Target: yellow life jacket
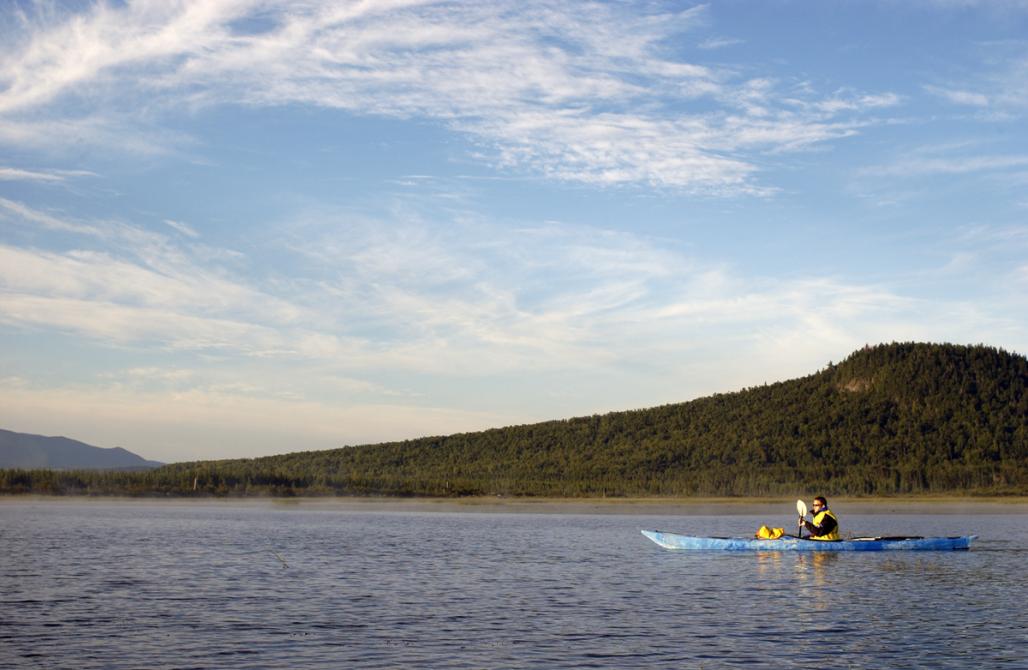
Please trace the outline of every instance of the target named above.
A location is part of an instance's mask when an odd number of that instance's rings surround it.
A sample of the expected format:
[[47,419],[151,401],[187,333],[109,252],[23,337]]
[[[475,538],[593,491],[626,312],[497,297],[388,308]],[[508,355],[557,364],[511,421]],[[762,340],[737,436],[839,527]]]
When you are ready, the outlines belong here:
[[763,524],[758,530],[755,536],[758,539],[778,539],[784,535],[784,528],[770,528]]
[[830,541],[840,539],[838,518],[828,509],[824,509],[813,518],[812,523],[813,525],[818,526],[822,523],[825,517],[830,517],[836,522],[836,526],[831,532],[826,535],[820,536],[811,535],[809,539],[813,540]]

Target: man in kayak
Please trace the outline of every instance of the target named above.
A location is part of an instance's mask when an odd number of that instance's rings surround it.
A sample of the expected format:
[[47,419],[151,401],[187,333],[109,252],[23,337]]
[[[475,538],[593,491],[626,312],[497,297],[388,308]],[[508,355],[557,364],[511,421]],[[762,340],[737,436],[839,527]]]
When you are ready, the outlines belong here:
[[840,540],[838,519],[828,508],[827,500],[822,496],[817,496],[811,506],[812,520],[810,521],[800,518],[798,524],[801,529],[805,528],[810,533],[809,540]]

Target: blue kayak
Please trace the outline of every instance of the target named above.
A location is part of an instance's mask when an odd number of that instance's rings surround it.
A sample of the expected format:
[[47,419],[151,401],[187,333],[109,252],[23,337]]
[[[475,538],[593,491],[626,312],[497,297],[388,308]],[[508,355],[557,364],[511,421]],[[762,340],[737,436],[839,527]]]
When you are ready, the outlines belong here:
[[658,531],[642,530],[643,534],[657,544],[667,549],[686,550],[764,551],[910,551],[967,550],[977,536],[935,537],[865,537],[831,541],[824,541],[784,537],[773,540],[742,538],[696,537]]

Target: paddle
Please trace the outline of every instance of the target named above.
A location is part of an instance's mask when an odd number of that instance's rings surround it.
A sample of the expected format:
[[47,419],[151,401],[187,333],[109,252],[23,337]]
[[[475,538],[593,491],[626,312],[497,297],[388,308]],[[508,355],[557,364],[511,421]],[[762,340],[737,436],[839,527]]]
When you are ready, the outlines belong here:
[[[801,500],[797,500],[796,504],[796,508],[800,521],[806,516],[807,512],[807,507],[804,501]],[[802,528],[798,528],[797,533],[797,538],[802,538]]]

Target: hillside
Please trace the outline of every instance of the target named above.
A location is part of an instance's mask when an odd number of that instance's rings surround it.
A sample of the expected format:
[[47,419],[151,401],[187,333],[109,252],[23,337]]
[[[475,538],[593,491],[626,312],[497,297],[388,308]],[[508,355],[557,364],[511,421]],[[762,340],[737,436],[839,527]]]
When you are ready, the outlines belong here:
[[[169,465],[124,482],[134,493],[246,495],[332,494],[617,496],[624,495],[772,495],[815,490],[831,495],[907,493],[1028,493],[1028,358],[993,348],[909,343],[868,347],[807,377],[666,406],[439,437],[251,459]],[[87,478],[64,488],[92,491],[124,485]],[[9,473],[0,490],[19,490]]]
[[0,430],[0,468],[43,469],[116,469],[149,468],[157,467],[163,464],[154,461],[149,461],[122,448],[101,448],[63,437],[51,437]]

